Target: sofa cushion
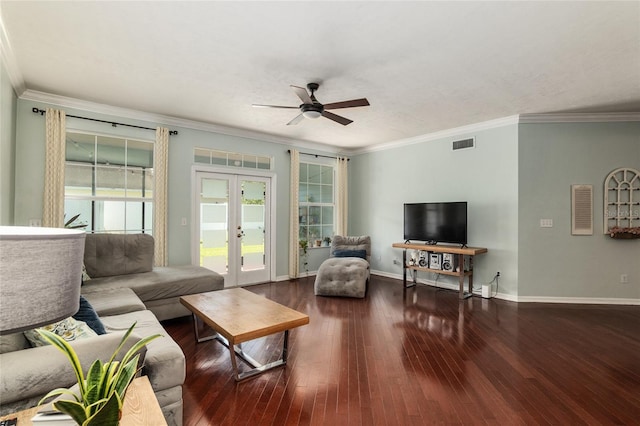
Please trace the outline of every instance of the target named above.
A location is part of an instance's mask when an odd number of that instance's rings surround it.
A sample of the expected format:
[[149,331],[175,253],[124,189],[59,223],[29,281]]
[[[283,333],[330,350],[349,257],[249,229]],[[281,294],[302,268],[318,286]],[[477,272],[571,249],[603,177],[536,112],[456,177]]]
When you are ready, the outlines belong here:
[[94,278],[141,273],[151,271],[153,267],[154,245],[154,238],[147,234],[87,234],[85,242],[84,262],[87,274],[91,277],[91,282]]
[[181,296],[190,294],[206,292],[221,289],[224,284],[224,278],[208,269],[196,266],[188,265],[175,267],[156,267],[150,272],[109,277],[95,278],[85,283],[82,290],[86,297],[92,291],[100,291],[106,289],[131,288],[143,302]]
[[370,236],[347,236],[335,235],[332,241],[331,248],[331,253],[332,253],[338,250],[366,250],[366,257],[367,261],[371,254],[371,241]]
[[137,311],[141,311],[146,309],[145,305],[131,288],[118,288],[112,289],[97,287],[87,289],[83,288],[83,295],[91,304],[100,317],[115,315]]
[[16,351],[29,348],[30,344],[23,332],[18,332],[0,336],[0,354]]
[[185,357],[181,349],[163,328],[151,311],[146,310],[101,318],[108,332],[127,330],[134,322],[138,322],[132,333],[142,338],[154,334],[160,334],[164,336],[148,343],[143,374],[148,375],[152,386],[155,391],[183,385],[185,379],[186,369]]
[[344,258],[329,258],[323,262],[317,272],[314,287],[314,291],[316,295],[331,296],[356,297],[361,298],[365,297],[367,280],[369,279],[369,265],[367,261],[363,259],[355,257],[346,257]]
[[364,250],[335,250],[330,256],[338,258],[343,257],[356,257],[361,258],[366,260],[367,254],[366,250],[362,249]]
[[[52,345],[48,345],[2,354],[1,359],[0,390],[0,407],[3,413],[18,411],[36,405],[41,398],[53,389],[61,387],[69,387],[77,381],[71,365],[65,355],[56,347]],[[118,346],[125,332],[118,332],[69,342],[76,352],[85,373],[96,359],[106,362]],[[121,359],[123,354],[140,339],[132,335],[125,343],[116,359]]]

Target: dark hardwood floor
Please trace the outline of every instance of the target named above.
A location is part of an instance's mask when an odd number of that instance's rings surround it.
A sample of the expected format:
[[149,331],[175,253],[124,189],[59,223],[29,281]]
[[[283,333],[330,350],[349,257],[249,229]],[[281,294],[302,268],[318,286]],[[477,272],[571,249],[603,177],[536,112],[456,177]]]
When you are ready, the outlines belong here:
[[[401,282],[373,275],[366,299],[314,297],[312,278],[247,287],[251,291],[310,315],[310,324],[290,331],[288,365],[239,384],[233,380],[228,350],[215,341],[195,344],[191,317],[164,322],[166,330],[183,348],[187,361],[187,376],[183,391],[185,425],[424,425],[436,424],[548,425],[640,425],[640,306],[526,304],[476,298],[459,301],[456,292],[421,286],[403,293]],[[246,343],[244,349],[262,363],[278,357],[282,341],[282,334]]]

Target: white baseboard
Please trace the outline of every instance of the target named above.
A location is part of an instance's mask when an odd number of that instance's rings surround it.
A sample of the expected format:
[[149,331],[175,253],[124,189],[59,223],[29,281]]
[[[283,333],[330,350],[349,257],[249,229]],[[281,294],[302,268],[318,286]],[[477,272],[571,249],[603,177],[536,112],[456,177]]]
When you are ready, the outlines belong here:
[[[620,298],[562,297],[536,296],[521,296],[504,293],[497,293],[493,298],[520,303],[548,303],[571,304],[592,304],[615,305],[640,305],[640,299]],[[418,278],[418,283],[456,291],[460,288],[456,284],[440,282]],[[402,274],[395,274],[382,271],[372,270],[370,274],[394,279],[403,280]],[[482,291],[478,290],[473,292],[474,295],[480,295]]]
[[517,296],[517,302],[524,303],[554,303],[577,304],[596,304],[619,305],[640,305],[640,299],[620,298],[601,298],[579,297],[552,297],[530,296]]
[[[311,277],[316,275],[318,271],[311,271],[307,272],[301,272],[299,278]],[[287,275],[283,275],[285,276],[280,276],[276,277],[276,282],[285,281],[292,279]]]

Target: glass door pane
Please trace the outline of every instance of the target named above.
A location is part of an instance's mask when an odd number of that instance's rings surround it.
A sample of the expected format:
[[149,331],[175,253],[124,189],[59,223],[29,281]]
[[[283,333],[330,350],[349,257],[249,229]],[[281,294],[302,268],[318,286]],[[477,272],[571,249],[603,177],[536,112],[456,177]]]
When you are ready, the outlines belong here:
[[266,183],[258,181],[241,180],[241,187],[242,195],[241,204],[241,222],[240,226],[242,231],[241,250],[242,265],[241,270],[246,271],[261,269],[265,269],[265,205]]
[[229,179],[223,179],[203,178],[201,182],[200,204],[200,265],[221,274],[226,274],[228,270],[229,249],[228,244],[229,220]]

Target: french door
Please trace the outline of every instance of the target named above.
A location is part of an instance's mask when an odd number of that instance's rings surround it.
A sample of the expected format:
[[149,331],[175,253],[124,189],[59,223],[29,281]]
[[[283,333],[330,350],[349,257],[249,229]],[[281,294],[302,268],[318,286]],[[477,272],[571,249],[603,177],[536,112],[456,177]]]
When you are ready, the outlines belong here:
[[225,277],[225,287],[230,287],[271,281],[271,177],[232,174],[197,171],[195,175],[195,197],[196,202],[195,213],[196,234],[194,254],[200,265],[219,273]]

